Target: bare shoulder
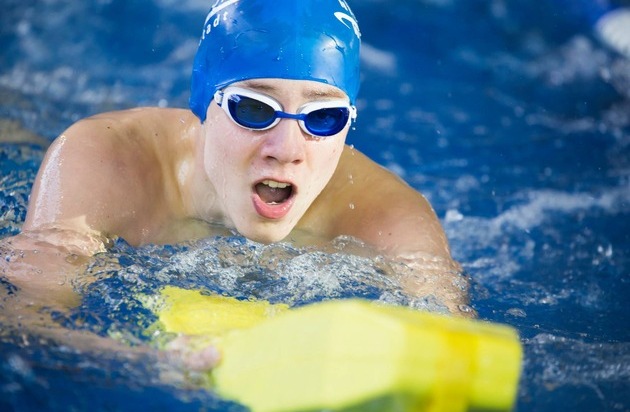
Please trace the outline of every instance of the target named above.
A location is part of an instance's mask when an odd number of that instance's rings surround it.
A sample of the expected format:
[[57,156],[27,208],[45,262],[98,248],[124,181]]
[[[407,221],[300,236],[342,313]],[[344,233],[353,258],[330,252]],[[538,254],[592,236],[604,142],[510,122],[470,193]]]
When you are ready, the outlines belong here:
[[177,130],[183,130],[190,121],[189,114],[185,110],[147,108],[105,113],[79,121],[68,128],[50,145],[35,182],[24,227],[26,230],[53,225],[69,228],[80,231],[95,230],[99,232],[119,232],[122,228],[141,224],[140,212],[150,215],[151,210],[145,208],[147,200],[159,196],[163,186],[162,178],[173,154],[171,147],[179,147],[176,142]]
[[72,139],[81,145],[90,144],[102,144],[104,149],[108,146],[120,147],[118,145],[128,148],[138,145],[142,148],[154,144],[168,144],[170,136],[179,134],[193,122],[194,117],[189,111],[181,109],[165,109],[148,107],[102,113],[80,120],[68,128],[61,136],[67,140]]
[[70,153],[79,152],[104,154],[108,151],[115,152],[117,156],[123,155],[123,149],[133,149],[134,146],[143,149],[158,142],[162,144],[169,142],[168,136],[173,134],[179,126],[180,130],[191,123],[191,115],[188,111],[180,109],[138,108],[103,113],[82,119],[73,124],[60,134],[58,138],[54,140],[51,146],[53,152],[60,150]]
[[318,227],[326,228],[329,236],[348,235],[356,237],[393,256],[398,256],[414,253],[424,253],[440,257],[451,257],[446,237],[434,211],[425,197],[387,169],[382,167],[355,149],[346,147],[333,177],[316,202],[308,218],[317,222]]

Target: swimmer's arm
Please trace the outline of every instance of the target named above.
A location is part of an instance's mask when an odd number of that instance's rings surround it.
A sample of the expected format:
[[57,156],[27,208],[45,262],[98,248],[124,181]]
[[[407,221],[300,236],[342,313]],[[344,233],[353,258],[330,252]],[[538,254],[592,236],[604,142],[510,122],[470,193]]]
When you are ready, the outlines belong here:
[[132,347],[111,338],[99,336],[87,331],[66,329],[52,318],[51,313],[64,313],[81,304],[81,297],[76,288],[85,288],[92,280],[87,272],[89,258],[71,253],[66,248],[53,245],[35,237],[31,233],[21,234],[11,237],[0,239],[0,323],[7,333],[12,330],[20,334],[25,341],[32,336],[41,342],[44,338],[51,344],[68,346],[76,350],[129,358],[148,357],[152,363],[169,369],[168,380],[173,382],[177,379],[184,379],[191,371],[206,371],[215,367],[219,361],[220,356],[216,347],[208,344],[198,344],[183,336],[170,343],[164,348],[159,350],[150,346],[138,346]]
[[[71,127],[53,141],[44,158],[35,180],[29,201],[26,219],[23,226],[23,232],[44,233],[49,230],[53,232],[57,230],[81,233],[98,232],[104,228],[102,222],[98,220],[99,209],[103,209],[101,192],[109,186],[101,179],[106,170],[101,170],[105,155],[98,159],[103,151],[101,133],[98,125],[94,128],[90,128],[90,120],[82,120]],[[87,248],[82,254],[91,255],[98,251]]]
[[[80,302],[79,296],[76,292],[74,285],[79,274],[85,272],[87,259],[83,256],[70,253],[68,249],[54,245],[39,237],[34,233],[21,233],[16,236],[0,239],[0,276],[8,281],[17,288],[16,292],[20,297],[20,302],[28,302],[28,306],[23,306],[24,312],[21,316],[25,315],[26,311],[37,312],[44,307],[56,310],[64,310],[77,306]],[[19,311],[17,307],[12,308]]]
[[74,245],[84,249],[79,253],[88,256],[103,251],[103,247],[89,239],[106,239],[114,235],[137,234],[124,238],[132,244],[140,242],[141,230],[152,217],[152,210],[147,204],[159,204],[154,182],[160,182],[160,171],[151,157],[152,147],[147,147],[134,125],[134,117],[121,111],[81,120],[70,127],[53,142],[48,150],[35,180],[23,229],[26,232],[53,229],[82,234],[89,241],[82,245]]
[[[75,281],[77,274],[84,271],[83,262],[94,254],[105,251],[110,241],[107,233],[112,230],[116,212],[109,199],[117,196],[118,185],[113,180],[113,169],[123,169],[122,165],[114,159],[113,143],[116,126],[111,120],[98,118],[80,121],[67,130],[51,144],[38,172],[30,198],[26,218],[20,234],[0,241],[4,276],[21,289],[23,294],[31,294],[36,298],[35,303],[60,307],[72,307],[78,298],[71,285]],[[38,302],[44,300],[51,302]]]
[[331,224],[327,226],[323,220],[316,223],[321,227],[325,227],[330,237],[349,235],[359,239],[400,264],[397,271],[401,282],[409,294],[421,297],[433,294],[447,306],[452,313],[461,313],[460,307],[467,305],[467,284],[461,273],[461,267],[452,258],[446,236],[436,215],[426,198],[392,173],[378,165],[354,149],[346,148],[334,177],[321,198],[317,200],[322,215],[322,207],[332,214]]
[[448,308],[450,313],[466,316],[473,315],[468,306],[468,284],[459,264],[452,259],[445,234],[437,217],[427,201],[422,195],[402,184],[397,188],[395,181],[390,181],[382,191],[387,194],[382,199],[372,199],[372,203],[355,206],[355,208],[363,207],[364,211],[356,222],[372,222],[368,224],[359,224],[348,230],[354,230],[355,236],[378,249],[385,255],[390,257],[396,266],[396,272],[401,284],[410,295],[421,297],[433,295]]
[[210,345],[203,346],[190,344],[183,338],[177,339],[163,349],[157,349],[148,345],[131,346],[109,337],[100,336],[85,330],[75,330],[65,328],[52,318],[51,314],[67,311],[81,303],[80,296],[74,291],[74,284],[80,274],[85,272],[87,259],[75,257],[69,260],[67,250],[43,244],[22,235],[0,239],[0,325],[5,335],[18,334],[26,346],[32,338],[49,346],[64,346],[76,351],[97,354],[101,357],[111,357],[125,361],[138,361],[144,359],[154,365],[158,372],[164,369],[168,370],[168,381],[174,383],[179,381],[184,382],[190,371],[206,371],[215,367],[219,360],[219,354],[216,348]]
[[354,236],[376,248],[386,255],[393,257],[423,254],[446,259],[451,259],[448,241],[436,215],[426,198],[388,170],[380,166],[355,149],[346,147],[331,181],[316,201],[304,220],[315,230],[325,231],[327,236],[347,235]]

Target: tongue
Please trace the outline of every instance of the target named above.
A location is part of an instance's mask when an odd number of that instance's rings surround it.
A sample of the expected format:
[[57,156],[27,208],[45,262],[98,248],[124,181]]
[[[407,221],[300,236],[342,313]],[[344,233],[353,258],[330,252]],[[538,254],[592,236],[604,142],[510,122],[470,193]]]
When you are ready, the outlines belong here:
[[274,203],[281,203],[288,199],[292,191],[291,186],[287,186],[286,188],[273,188],[261,183],[256,185],[256,192],[264,202],[269,204]]

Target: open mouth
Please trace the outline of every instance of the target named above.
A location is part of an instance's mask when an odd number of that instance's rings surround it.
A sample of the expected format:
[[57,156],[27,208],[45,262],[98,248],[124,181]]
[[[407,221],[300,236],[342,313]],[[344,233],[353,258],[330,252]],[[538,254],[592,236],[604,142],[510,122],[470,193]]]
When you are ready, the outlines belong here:
[[293,194],[293,187],[290,183],[279,182],[271,180],[265,180],[255,185],[255,191],[263,202],[269,205],[278,205],[283,203],[290,199]]

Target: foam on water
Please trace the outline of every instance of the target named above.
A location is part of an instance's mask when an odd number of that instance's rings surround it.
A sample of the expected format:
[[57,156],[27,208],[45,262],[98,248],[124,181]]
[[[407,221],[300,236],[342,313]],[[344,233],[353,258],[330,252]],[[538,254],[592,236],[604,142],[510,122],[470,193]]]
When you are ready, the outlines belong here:
[[306,248],[297,248],[288,244],[263,245],[236,236],[232,237],[218,237],[177,245],[132,248],[120,240],[109,253],[95,256],[85,274],[81,276],[76,285],[84,296],[83,305],[67,315],[60,314],[59,320],[71,329],[79,323],[96,333],[107,335],[115,331],[142,340],[146,329],[156,319],[142,306],[144,297],[157,295],[162,287],[169,285],[201,290],[205,293],[223,294],[243,299],[260,299],[298,306],[327,299],[355,297],[371,299],[390,304],[405,305],[438,312],[449,312],[434,295],[413,297],[406,294],[396,279],[395,270],[387,260],[379,257],[363,257],[343,252],[353,240],[340,238],[331,244],[333,251],[329,252]]
[[[609,343],[585,342],[579,339],[572,339],[545,333],[542,333],[524,341],[525,354],[524,375],[538,384],[534,387],[558,392],[554,404],[561,409],[570,395],[578,398],[571,401],[574,405],[577,401],[583,410],[624,410],[628,406],[614,394],[617,381],[630,379],[630,346],[629,342]],[[543,390],[521,387],[520,397],[527,400],[536,408],[536,397],[541,396]],[[545,359],[545,362],[538,362],[537,359]]]
[[630,199],[630,187],[612,188],[597,196],[591,193],[570,193],[551,190],[531,190],[514,196],[523,199],[497,215],[490,218],[477,217],[464,215],[456,209],[449,209],[446,213],[444,224],[448,231],[454,235],[450,238],[455,242],[462,242],[466,240],[470,243],[493,245],[497,244],[499,239],[507,233],[522,231],[528,232],[546,223],[553,221],[555,214],[576,214],[581,212],[594,211],[598,209],[605,213],[616,214],[625,211]]

